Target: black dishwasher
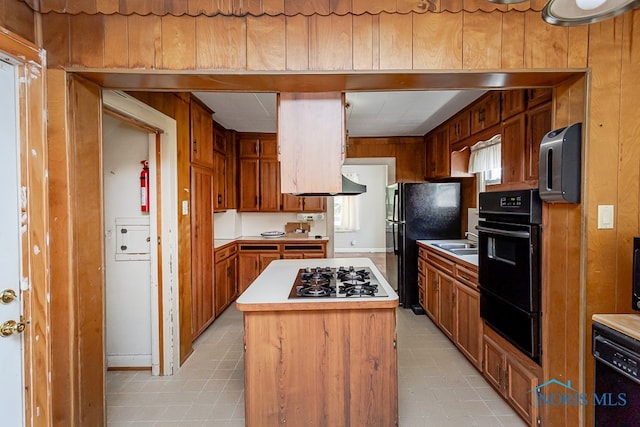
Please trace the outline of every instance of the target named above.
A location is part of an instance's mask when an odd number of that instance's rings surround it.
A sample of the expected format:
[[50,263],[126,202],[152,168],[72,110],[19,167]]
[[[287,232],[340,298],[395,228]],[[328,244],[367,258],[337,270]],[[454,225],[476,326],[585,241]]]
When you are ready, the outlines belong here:
[[595,383],[593,400],[594,410],[594,427],[625,427],[638,426],[640,421],[640,341],[630,337],[599,323],[594,321],[592,330],[593,344],[593,355],[595,359],[594,374]]

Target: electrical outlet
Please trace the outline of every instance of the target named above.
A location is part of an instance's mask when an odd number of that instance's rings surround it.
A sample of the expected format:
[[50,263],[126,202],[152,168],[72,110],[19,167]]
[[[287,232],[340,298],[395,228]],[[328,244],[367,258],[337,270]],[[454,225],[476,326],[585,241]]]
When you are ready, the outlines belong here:
[[297,220],[300,221],[313,221],[314,219],[314,215],[312,214],[297,214]]

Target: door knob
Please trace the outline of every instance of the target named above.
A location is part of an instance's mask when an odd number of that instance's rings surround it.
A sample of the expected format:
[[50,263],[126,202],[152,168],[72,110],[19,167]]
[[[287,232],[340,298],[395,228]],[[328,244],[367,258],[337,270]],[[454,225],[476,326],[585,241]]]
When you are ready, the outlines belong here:
[[3,304],[7,304],[10,303],[15,300],[17,296],[15,292],[11,289],[4,289],[0,294],[0,300]]
[[20,315],[20,319],[19,323],[14,320],[9,320],[4,322],[0,327],[0,337],[8,337],[14,334],[18,334],[23,332],[25,328],[26,324],[24,321],[24,317]]

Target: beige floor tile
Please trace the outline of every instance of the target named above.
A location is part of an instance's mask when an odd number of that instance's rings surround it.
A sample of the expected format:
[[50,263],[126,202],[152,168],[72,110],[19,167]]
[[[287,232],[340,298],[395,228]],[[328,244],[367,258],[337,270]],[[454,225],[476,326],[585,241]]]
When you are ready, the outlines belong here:
[[[107,411],[108,427],[150,426],[159,427],[197,426],[234,427],[244,426],[244,378],[242,328],[242,313],[231,306],[194,342],[194,352],[175,376],[169,377],[151,377],[149,371],[111,371],[107,373]],[[399,423],[401,427],[424,426],[471,426],[522,427],[524,423],[490,386],[481,375],[425,315],[416,315],[410,310],[400,308],[397,312],[399,400]]]

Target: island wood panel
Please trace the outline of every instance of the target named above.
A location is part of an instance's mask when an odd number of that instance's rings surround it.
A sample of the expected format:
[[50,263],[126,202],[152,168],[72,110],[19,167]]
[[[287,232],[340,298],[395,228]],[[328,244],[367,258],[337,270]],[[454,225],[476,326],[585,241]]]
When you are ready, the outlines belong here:
[[27,40],[32,43],[36,41],[36,29],[33,10],[25,3],[17,1],[4,1],[0,3],[0,26]]
[[310,311],[244,311],[245,339],[245,417],[247,426],[280,425],[378,425],[391,426],[397,424],[397,356],[395,346],[395,309],[339,309],[325,310],[317,309]]
[[[182,204],[182,201],[190,201],[190,97],[188,93],[177,94],[157,92],[129,92],[128,94],[176,120],[177,144],[177,163],[178,199]],[[191,223],[190,216],[178,214],[178,281],[182,284],[191,284]],[[191,295],[191,286],[179,286],[179,310],[180,348],[180,362],[184,362],[193,350],[192,346],[191,331],[192,326],[191,309],[192,300]]]

